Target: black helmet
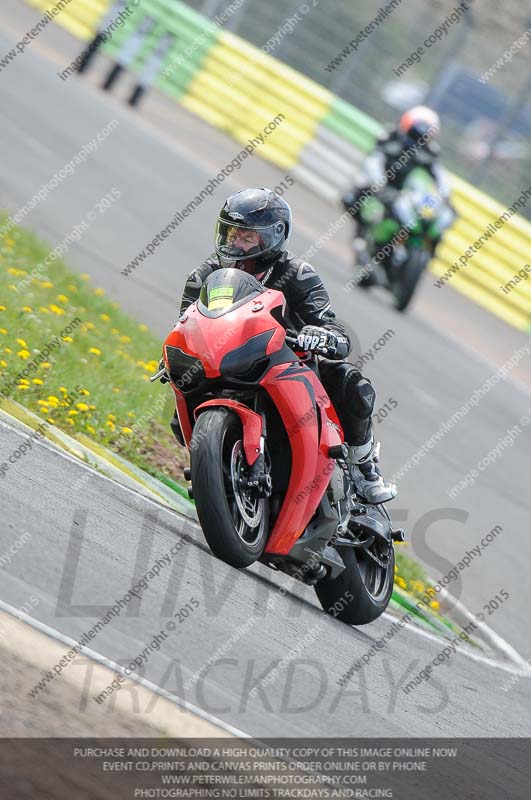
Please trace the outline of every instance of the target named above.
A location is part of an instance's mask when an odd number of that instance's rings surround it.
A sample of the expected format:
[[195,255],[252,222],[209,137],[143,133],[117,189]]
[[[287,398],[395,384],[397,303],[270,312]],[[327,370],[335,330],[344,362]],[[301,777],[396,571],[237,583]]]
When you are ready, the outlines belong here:
[[[235,193],[228,197],[218,216],[215,240],[215,248],[221,266],[243,268],[252,274],[258,274],[267,270],[278,256],[286,249],[291,231],[291,209],[288,203],[272,190],[265,188],[250,188]],[[248,236],[249,246],[244,248],[245,231],[257,233],[256,237]]]

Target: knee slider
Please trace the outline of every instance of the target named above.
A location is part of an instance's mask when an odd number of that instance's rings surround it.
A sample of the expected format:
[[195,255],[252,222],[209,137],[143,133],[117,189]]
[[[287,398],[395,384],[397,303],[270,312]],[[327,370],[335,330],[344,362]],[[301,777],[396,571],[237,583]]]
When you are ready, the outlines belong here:
[[360,418],[370,418],[373,412],[376,396],[374,388],[368,379],[364,377],[356,370],[353,368],[351,373],[348,377],[347,390],[347,396],[356,412]]

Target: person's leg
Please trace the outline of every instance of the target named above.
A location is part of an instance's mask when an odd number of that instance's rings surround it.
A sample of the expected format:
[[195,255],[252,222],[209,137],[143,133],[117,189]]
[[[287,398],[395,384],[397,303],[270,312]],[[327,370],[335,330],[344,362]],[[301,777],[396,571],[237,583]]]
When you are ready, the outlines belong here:
[[120,63],[116,62],[111,68],[107,76],[102,84],[102,88],[106,91],[110,90],[118,78],[124,71],[125,68]]
[[81,74],[87,70],[95,55],[104,40],[102,33],[98,32],[91,42],[87,46],[81,55],[81,60],[77,66],[76,71]]
[[396,485],[385,482],[377,465],[377,448],[374,441],[372,418],[375,401],[375,392],[371,383],[352,365],[347,362],[335,362],[322,359],[319,365],[321,380],[335,408],[343,428],[345,440],[349,447],[349,457],[351,464],[351,475],[358,491],[368,502],[375,503],[386,502],[397,495]]

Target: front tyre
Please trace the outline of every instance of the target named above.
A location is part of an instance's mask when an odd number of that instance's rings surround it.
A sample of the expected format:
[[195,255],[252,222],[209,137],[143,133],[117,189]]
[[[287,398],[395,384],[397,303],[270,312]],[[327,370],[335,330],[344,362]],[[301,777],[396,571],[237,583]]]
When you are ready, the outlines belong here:
[[420,248],[416,248],[411,251],[408,259],[400,269],[400,274],[396,282],[394,294],[395,298],[395,306],[398,311],[405,311],[411,300],[421,276],[430,260],[430,255],[424,250]]
[[394,547],[390,545],[389,557],[385,567],[381,567],[361,550],[349,547],[340,548],[340,554],[346,568],[335,579],[325,578],[319,581],[314,587],[320,603],[326,612],[348,625],[362,625],[374,621],[385,611],[390,601],[394,583]]
[[212,552],[226,563],[238,568],[246,567],[255,562],[263,552],[268,536],[269,503],[267,499],[256,495],[246,488],[245,479],[248,467],[243,450],[241,421],[235,414],[225,408],[212,408],[202,412],[195,425],[190,447],[191,479],[198,518],[206,540]]

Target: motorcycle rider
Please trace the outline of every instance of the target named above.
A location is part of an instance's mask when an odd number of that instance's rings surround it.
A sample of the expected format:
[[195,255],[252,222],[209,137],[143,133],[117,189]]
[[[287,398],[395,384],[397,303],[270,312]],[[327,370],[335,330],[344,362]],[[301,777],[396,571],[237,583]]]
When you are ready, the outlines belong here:
[[[286,250],[292,227],[292,217],[290,205],[279,195],[267,188],[250,188],[235,193],[227,198],[218,216],[215,243],[218,262],[208,261],[190,273],[185,284],[180,310],[181,314],[198,298],[203,282],[213,270],[230,267],[242,269],[256,277],[265,286],[282,291],[286,299],[285,319],[289,327],[296,330],[301,350],[314,350],[325,345],[333,353],[332,358],[319,358],[319,372],[321,380],[339,416],[348,446],[351,477],[360,495],[371,503],[386,502],[397,495],[396,485],[385,482],[377,466],[377,452],[372,429],[372,416],[376,394],[370,382],[355,367],[344,360],[351,350],[350,340],[331,307],[330,299],[323,282],[310,264],[293,256]],[[174,415],[171,428],[178,439],[181,435],[178,420]]]
[[[393,202],[397,193],[401,191],[408,175],[417,167],[424,168],[432,177],[436,185],[438,192],[452,212],[452,218],[455,213],[449,201],[450,187],[439,164],[440,147],[436,140],[440,127],[439,115],[434,111],[426,106],[415,106],[402,115],[397,126],[379,137],[375,149],[365,161],[364,166],[368,182],[343,196],[343,205],[358,223],[363,225],[360,210],[363,204],[362,197],[368,193],[375,193],[387,206]],[[433,252],[440,241],[440,237],[434,241]],[[355,242],[355,250],[357,244],[363,249],[361,242]]]

